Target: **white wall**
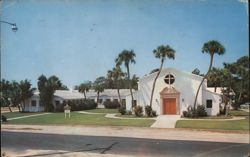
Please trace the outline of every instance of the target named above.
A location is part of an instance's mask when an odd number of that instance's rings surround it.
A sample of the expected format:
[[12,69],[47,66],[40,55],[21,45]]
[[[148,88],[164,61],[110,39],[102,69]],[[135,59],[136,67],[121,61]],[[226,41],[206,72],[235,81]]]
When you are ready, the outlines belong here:
[[220,95],[216,93],[205,90],[203,90],[203,103],[206,107],[206,100],[210,100],[208,99],[212,100],[212,108],[206,108],[207,114],[209,115],[216,116],[219,112],[219,106],[221,102],[221,95]]

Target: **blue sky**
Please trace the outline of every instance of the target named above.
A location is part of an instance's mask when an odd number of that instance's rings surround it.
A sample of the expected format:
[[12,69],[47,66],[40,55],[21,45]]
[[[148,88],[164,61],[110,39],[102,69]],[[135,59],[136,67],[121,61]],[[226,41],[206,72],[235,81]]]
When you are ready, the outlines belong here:
[[246,4],[236,0],[148,0],[52,0],[28,0],[24,1],[16,0],[6,0],[1,2],[1,20],[17,23],[18,29],[16,33],[12,32],[9,25],[1,24],[1,77],[10,80],[16,80],[29,79],[36,87],[38,75],[45,74],[46,76],[55,75],[59,77],[69,88],[88,80],[94,81],[97,76],[105,76],[107,71],[115,66],[114,60],[123,49],[133,49],[136,54],[136,64],[131,66],[131,73],[141,77],[150,72],[151,70],[159,67],[160,61],[154,57],[152,51],[160,45],[167,45],[168,44],[176,50],[176,55],[175,60],[167,60],[163,67],[171,67],[190,72],[195,68],[200,69],[204,74],[207,70],[209,62],[209,55],[201,53],[201,49],[204,43],[210,40],[218,40],[226,47],[226,54],[223,56],[215,56],[214,63],[214,67],[222,67],[223,62],[232,62],[242,56],[247,55],[249,51],[248,40],[248,16]]

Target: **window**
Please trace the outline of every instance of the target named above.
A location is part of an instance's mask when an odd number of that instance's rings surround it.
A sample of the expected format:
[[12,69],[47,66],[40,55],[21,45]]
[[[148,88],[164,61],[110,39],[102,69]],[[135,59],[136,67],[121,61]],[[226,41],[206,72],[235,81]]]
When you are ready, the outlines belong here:
[[164,79],[165,83],[170,85],[174,83],[175,79],[173,75],[171,74],[167,74],[169,75],[166,75]]
[[31,102],[31,106],[36,106],[36,100],[32,100]]
[[106,99],[107,102],[110,102],[112,100],[110,99]]
[[133,100],[134,107],[135,106],[137,106],[137,100]]
[[55,103],[56,106],[60,104],[60,101],[56,100]]
[[122,105],[126,106],[126,99],[122,99]]
[[210,100],[206,100],[206,108],[212,108],[212,100],[208,99]]
[[102,103],[102,99],[98,99],[98,103]]

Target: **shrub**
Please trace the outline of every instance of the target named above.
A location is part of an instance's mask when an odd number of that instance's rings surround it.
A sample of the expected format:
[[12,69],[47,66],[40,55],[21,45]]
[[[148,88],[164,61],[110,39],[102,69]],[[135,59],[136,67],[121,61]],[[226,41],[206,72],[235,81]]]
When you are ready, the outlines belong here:
[[148,105],[146,105],[145,108],[145,112],[147,117],[151,117],[152,111],[152,107]]
[[135,111],[135,116],[138,117],[144,116],[143,115],[143,108],[140,106],[135,106],[134,113]]
[[3,115],[1,115],[1,118],[3,122],[7,122],[7,117],[6,117]]
[[126,114],[128,115],[132,115],[132,111],[128,110],[126,110]]
[[106,101],[102,104],[106,107],[104,108],[111,109],[116,109],[120,107],[120,105],[118,101]]
[[126,110],[125,106],[121,105],[123,106],[120,106],[118,110],[119,112],[120,113],[122,114],[120,115],[125,115],[126,114]]
[[157,116],[156,111],[152,110],[152,107],[148,105],[146,105],[145,108],[145,112],[147,117],[156,117]]
[[198,117],[203,117],[207,116],[207,113],[204,105],[198,105],[196,111],[197,118]]
[[71,106],[71,111],[77,111],[84,110],[95,109],[97,106],[97,102],[96,104],[93,100],[87,99],[76,99],[72,100],[68,100],[63,102],[63,105],[59,105],[61,106],[58,110],[58,111],[62,111],[63,113],[64,109],[63,109],[66,104],[69,104],[67,105]]
[[183,111],[183,115],[184,117],[195,118],[207,116],[206,109],[205,111],[205,106],[203,105],[199,105],[198,104],[197,109],[193,109],[195,108],[191,106],[188,107],[187,111]]

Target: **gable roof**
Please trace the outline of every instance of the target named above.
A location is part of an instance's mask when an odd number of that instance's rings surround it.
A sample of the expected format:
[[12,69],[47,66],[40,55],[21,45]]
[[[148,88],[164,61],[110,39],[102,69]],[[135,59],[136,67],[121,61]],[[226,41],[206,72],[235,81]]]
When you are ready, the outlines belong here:
[[[161,72],[159,77],[165,73],[169,73],[167,72],[172,71],[179,73],[181,73],[188,76],[193,78],[196,79],[200,80],[204,78],[203,77],[195,74],[193,74],[189,72],[184,71],[175,69],[176,68],[163,68]],[[158,72],[154,72],[154,73],[146,75],[139,79],[139,81],[143,80],[147,80],[154,79],[156,77],[157,73]]]

